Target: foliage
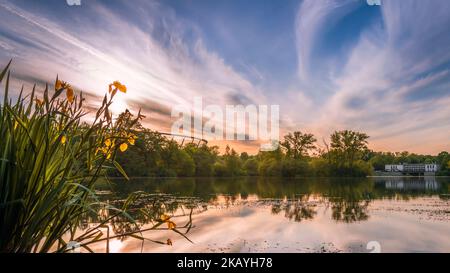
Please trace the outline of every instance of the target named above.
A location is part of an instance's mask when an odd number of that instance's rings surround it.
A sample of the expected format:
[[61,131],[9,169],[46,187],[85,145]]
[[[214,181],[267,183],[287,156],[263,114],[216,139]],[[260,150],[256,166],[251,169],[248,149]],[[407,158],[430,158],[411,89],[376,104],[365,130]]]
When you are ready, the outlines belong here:
[[332,158],[334,158],[334,163],[340,167],[347,167],[352,168],[355,161],[361,158],[362,152],[366,150],[368,145],[367,139],[370,137],[364,133],[357,132],[349,130],[345,130],[343,131],[338,131],[334,132],[331,136],[331,148]]
[[237,152],[233,149],[232,149],[228,146],[227,145],[225,153],[223,157],[224,162],[227,169],[227,173],[231,176],[239,176],[243,174],[242,163],[242,162]]
[[[15,103],[8,97],[10,76],[9,63],[0,74],[0,83],[6,78],[3,102],[0,106],[0,190],[0,252],[47,252],[51,251],[64,252],[69,250],[68,240],[77,242],[86,250],[91,251],[87,245],[111,238],[104,238],[101,228],[118,217],[127,218],[126,225],[131,228],[137,224],[126,212],[131,200],[127,200],[121,209],[99,202],[94,193],[94,186],[100,176],[104,175],[107,169],[115,169],[124,176],[128,176],[116,159],[117,155],[122,154],[135,144],[136,137],[132,129],[142,116],[133,117],[128,111],[114,120],[109,108],[117,91],[126,93],[126,87],[118,82],[110,85],[110,94],[105,96],[90,125],[81,121],[87,114],[83,109],[84,99],[82,93],[77,95],[69,84],[56,79],[54,92],[50,92],[47,85],[40,98],[34,86],[30,95],[24,96],[22,90]],[[113,212],[109,216],[100,220],[99,224],[80,233],[80,226],[89,215],[99,216],[99,210],[107,210]],[[143,240],[145,238],[135,235],[142,231],[137,228],[128,234]],[[157,225],[168,221],[161,221]]]
[[279,148],[273,151],[261,152],[260,152],[257,157],[259,161],[259,166],[258,171],[260,176],[269,176],[267,177],[274,176],[281,176],[281,172],[282,168],[281,163],[284,157],[284,153],[282,151],[280,147],[277,147]]
[[288,135],[284,136],[284,140],[281,144],[286,150],[286,155],[289,157],[293,157],[294,159],[298,159],[309,154],[307,152],[316,148],[314,144],[317,141],[313,134],[304,133],[297,131],[293,133],[288,133]]
[[243,167],[244,167],[245,172],[247,176],[257,176],[258,174],[258,162],[256,158],[248,158],[245,162]]
[[214,176],[219,177],[229,177],[230,175],[226,166],[223,161],[218,161],[214,163],[213,170]]
[[200,177],[208,177],[213,175],[214,169],[214,163],[218,155],[218,146],[209,147],[205,144],[198,146],[192,143],[187,145],[184,149],[188,154],[193,159],[195,167],[195,176]]
[[[332,134],[330,147],[324,142],[326,149],[319,149],[313,144],[317,141],[312,134],[296,132],[292,134],[288,134],[277,150],[268,152],[260,152],[256,155],[250,155],[246,153],[239,154],[228,145],[224,154],[220,155],[216,146],[198,145],[192,143],[182,146],[156,132],[142,128],[135,133],[138,137],[136,145],[129,148],[130,153],[122,153],[117,156],[117,160],[123,165],[125,171],[140,176],[188,176],[209,177],[207,176],[228,177],[247,175],[247,176],[282,176],[286,177],[307,176],[327,177],[352,176],[367,176],[378,170],[383,171],[386,164],[417,163],[438,163],[441,167],[439,174],[444,175],[449,173],[447,163],[450,159],[448,152],[442,152],[436,157],[405,152],[397,153],[391,153],[375,152],[368,149],[368,136],[364,133],[352,131],[337,131]],[[319,155],[310,155],[313,150],[317,150]]]
[[320,158],[313,158],[310,162],[310,170],[312,174],[312,176],[321,177],[328,177],[332,176],[331,173],[331,165],[329,161],[327,159],[318,157]]
[[283,177],[307,176],[310,176],[310,168],[307,160],[301,160],[290,158],[285,158],[281,163],[281,172]]
[[277,176],[281,176],[282,172],[282,170],[281,161],[277,161],[276,159],[272,158],[268,158],[260,162],[258,171],[261,176],[273,177]]

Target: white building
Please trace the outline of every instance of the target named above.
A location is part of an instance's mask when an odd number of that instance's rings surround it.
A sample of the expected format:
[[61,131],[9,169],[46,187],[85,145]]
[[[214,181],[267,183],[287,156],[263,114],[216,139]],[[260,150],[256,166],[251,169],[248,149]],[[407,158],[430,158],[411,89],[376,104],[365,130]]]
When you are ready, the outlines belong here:
[[385,171],[388,172],[402,172],[403,170],[403,165],[385,165]]
[[426,170],[424,171],[429,172],[437,172],[439,170],[439,166],[436,164],[425,164],[425,168]]
[[385,165],[385,171],[388,172],[392,172],[411,173],[434,173],[438,171],[440,167],[436,164],[398,164],[396,165]]

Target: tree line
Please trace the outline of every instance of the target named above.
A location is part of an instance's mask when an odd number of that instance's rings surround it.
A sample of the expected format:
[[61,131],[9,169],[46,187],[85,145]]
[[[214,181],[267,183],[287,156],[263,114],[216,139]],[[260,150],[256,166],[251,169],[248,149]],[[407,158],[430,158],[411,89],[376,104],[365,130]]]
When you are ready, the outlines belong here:
[[[145,128],[140,123],[134,127],[134,133],[137,137],[135,145],[130,146],[127,153],[118,154],[116,159],[130,177],[226,177],[249,176],[280,177],[363,177],[373,174],[373,171],[383,171],[386,164],[416,163],[438,163],[441,167],[440,175],[450,175],[450,156],[448,152],[441,152],[438,156],[422,155],[405,152],[398,153],[373,151],[368,148],[368,135],[364,133],[350,130],[335,131],[330,137],[329,142],[325,141],[319,147],[316,137],[312,134],[298,131],[286,134],[276,150],[265,152],[261,151],[255,155],[250,155],[246,152],[238,153],[228,145],[223,154],[219,154],[219,147],[202,144],[198,145],[193,143],[182,145],[176,141],[168,138],[155,131]],[[115,170],[110,175],[120,175]]]

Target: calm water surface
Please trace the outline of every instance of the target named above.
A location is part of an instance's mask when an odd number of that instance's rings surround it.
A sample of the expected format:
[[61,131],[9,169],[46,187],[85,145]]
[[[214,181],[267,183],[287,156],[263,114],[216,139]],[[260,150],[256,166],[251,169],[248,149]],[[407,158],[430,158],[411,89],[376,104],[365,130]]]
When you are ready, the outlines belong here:
[[[158,213],[162,210],[168,214],[178,216],[173,218],[179,228],[189,220],[187,216],[192,209],[193,228],[188,233],[191,243],[177,234],[168,231],[146,232],[145,236],[155,240],[166,241],[169,237],[173,242],[173,246],[162,245],[146,242],[143,246],[140,241],[130,238],[110,242],[110,252],[311,252],[370,252],[370,244],[379,244],[382,252],[450,252],[450,178],[437,178],[431,177],[421,178],[385,177],[381,178],[349,179],[274,179],[252,178],[227,179],[134,179],[128,182],[122,181],[113,181],[112,185],[99,187],[99,193],[104,193],[103,197],[111,201],[123,198],[130,192],[141,191],[151,194],[152,198],[146,205],[156,206],[153,200],[157,199]],[[103,246],[98,245],[96,250],[101,252]]]

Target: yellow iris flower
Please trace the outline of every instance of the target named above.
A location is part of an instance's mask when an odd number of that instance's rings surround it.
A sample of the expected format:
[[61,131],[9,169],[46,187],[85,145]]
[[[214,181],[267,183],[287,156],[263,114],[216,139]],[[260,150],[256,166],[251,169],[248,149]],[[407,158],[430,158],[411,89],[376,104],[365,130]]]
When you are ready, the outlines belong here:
[[59,80],[57,80],[55,84],[55,90],[59,90],[63,88],[63,85],[61,81]]
[[167,224],[169,229],[171,229],[171,230],[176,228],[176,224],[174,222],[170,221],[168,221]]
[[113,83],[109,85],[109,93],[113,95],[114,96],[118,89],[121,92],[126,93],[127,91],[127,90],[126,86],[122,84],[118,81],[114,81]]
[[42,106],[43,105],[43,101],[37,98],[36,97],[35,101],[37,105],[38,106]]
[[114,82],[113,83],[113,84],[115,87],[116,88],[120,91],[124,93],[128,92],[127,91],[127,90],[126,86],[121,84],[120,82],[116,81]]
[[137,138],[134,134],[130,134],[128,138],[128,140],[129,144],[134,145],[135,145],[135,142]]
[[110,139],[106,139],[108,140],[105,140],[104,145],[108,147],[111,147],[112,143]]
[[170,218],[171,217],[165,214],[164,214],[160,216],[161,221],[165,222],[169,220]]
[[125,152],[128,148],[128,144],[127,143],[123,143],[119,146],[121,147],[119,147],[121,152]]
[[74,101],[74,92],[72,88],[70,87],[68,87],[67,90],[67,98],[70,104],[71,103]]

